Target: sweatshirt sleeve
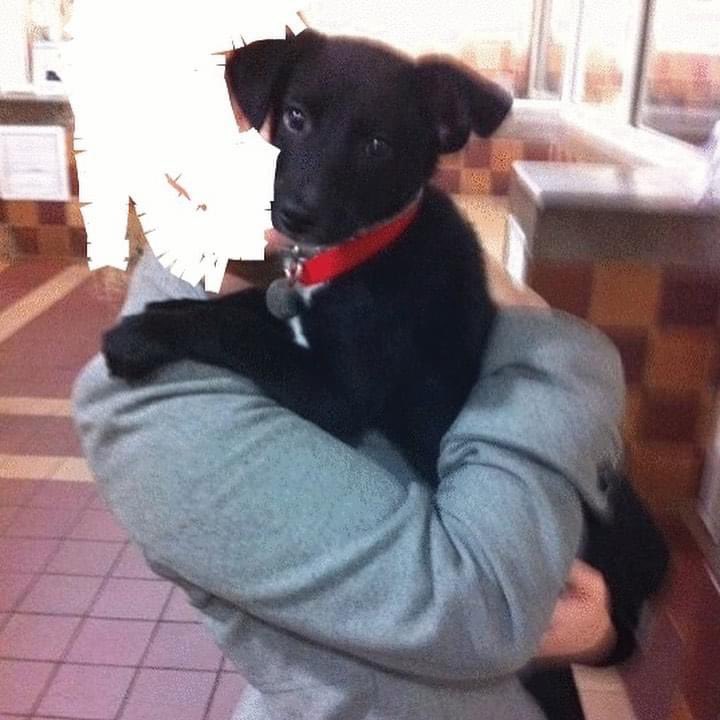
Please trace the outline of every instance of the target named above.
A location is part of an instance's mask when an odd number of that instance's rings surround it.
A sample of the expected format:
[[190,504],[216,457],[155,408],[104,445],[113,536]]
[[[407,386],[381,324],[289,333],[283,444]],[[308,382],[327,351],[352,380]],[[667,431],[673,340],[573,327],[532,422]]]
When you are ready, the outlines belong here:
[[[147,555],[190,583],[276,627],[385,667],[433,679],[488,679],[519,670],[533,656],[580,543],[582,531],[581,497],[602,510],[604,499],[597,485],[597,465],[617,461],[623,393],[619,360],[610,343],[597,332],[562,314],[532,311],[502,311],[480,379],[444,442],[439,463],[441,483],[435,494],[412,476],[387,446],[351,448],[264,397],[249,380],[221,369],[184,361],[162,369],[146,381],[130,384],[109,376],[101,355],[93,359],[80,375],[74,390],[74,415],[88,461],[109,504]],[[148,300],[203,294],[169,275],[154,259],[143,262],[132,281],[126,311],[138,312]]]

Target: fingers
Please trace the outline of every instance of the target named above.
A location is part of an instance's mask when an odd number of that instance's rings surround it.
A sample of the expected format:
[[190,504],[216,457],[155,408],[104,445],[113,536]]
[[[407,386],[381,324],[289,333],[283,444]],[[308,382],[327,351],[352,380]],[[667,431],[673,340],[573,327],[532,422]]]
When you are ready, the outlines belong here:
[[566,592],[577,599],[584,600],[599,608],[608,608],[610,604],[609,592],[602,574],[597,570],[581,560],[576,560],[571,567],[566,586]]
[[578,559],[571,568],[565,589],[556,604],[549,628],[542,639],[537,659],[553,664],[571,662],[597,663],[603,660],[614,646],[616,634],[610,615],[610,598],[607,586],[601,573]]

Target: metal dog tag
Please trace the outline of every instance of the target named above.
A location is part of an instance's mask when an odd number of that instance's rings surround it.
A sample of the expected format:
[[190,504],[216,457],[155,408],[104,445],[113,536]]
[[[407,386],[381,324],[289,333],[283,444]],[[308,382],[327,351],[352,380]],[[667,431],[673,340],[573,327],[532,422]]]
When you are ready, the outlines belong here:
[[280,278],[273,281],[267,289],[265,298],[268,311],[274,316],[281,320],[287,320],[297,315],[301,308],[301,301],[294,287],[295,283],[288,278]]

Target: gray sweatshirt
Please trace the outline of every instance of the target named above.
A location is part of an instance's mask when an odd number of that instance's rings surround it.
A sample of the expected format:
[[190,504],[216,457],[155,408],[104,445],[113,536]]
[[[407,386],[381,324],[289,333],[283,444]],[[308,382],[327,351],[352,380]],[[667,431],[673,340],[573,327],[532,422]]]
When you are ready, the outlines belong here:
[[[526,310],[502,310],[481,375],[464,408],[442,443],[439,490],[431,492],[382,438],[371,432],[353,449],[269,400],[249,380],[222,369],[184,361],[159,370],[146,381],[130,384],[109,376],[102,357],[96,356],[81,373],[74,390],[75,417],[86,455],[103,495],[156,570],[186,588],[220,645],[250,683],[235,714],[236,720],[538,720],[543,716],[516,677],[535,653],[582,538],[581,496],[601,513],[607,505],[597,479],[599,464],[618,464],[624,394],[620,361],[609,341],[589,327],[561,313]],[[124,313],[139,312],[149,301],[205,295],[165,271],[154,257],[147,256],[134,273]]]

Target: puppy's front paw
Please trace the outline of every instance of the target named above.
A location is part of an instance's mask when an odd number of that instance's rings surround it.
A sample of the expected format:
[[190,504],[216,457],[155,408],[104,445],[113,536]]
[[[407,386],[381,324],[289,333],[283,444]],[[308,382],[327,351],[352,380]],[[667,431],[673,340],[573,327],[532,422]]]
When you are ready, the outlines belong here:
[[172,353],[148,326],[147,315],[134,315],[126,317],[115,327],[103,335],[102,350],[111,374],[130,380],[141,379],[161,366],[173,360]]

